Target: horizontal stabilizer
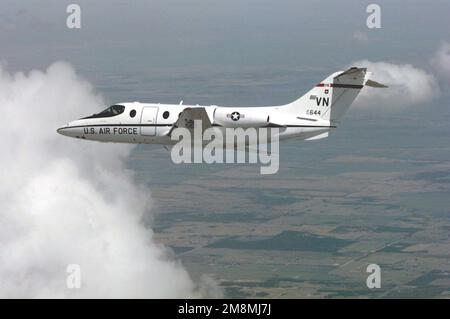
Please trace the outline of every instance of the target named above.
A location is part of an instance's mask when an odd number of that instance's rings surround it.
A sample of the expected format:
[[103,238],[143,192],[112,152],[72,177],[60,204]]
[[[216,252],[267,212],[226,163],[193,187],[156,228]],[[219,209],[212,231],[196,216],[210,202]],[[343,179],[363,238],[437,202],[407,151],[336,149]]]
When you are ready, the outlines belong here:
[[389,87],[385,85],[375,81],[369,79],[369,80],[366,81],[365,85],[368,86],[376,88],[387,88]]
[[357,77],[362,73],[363,74],[365,74],[367,70],[366,68],[362,68],[352,67],[334,77],[334,79],[345,78],[348,80],[354,76]]

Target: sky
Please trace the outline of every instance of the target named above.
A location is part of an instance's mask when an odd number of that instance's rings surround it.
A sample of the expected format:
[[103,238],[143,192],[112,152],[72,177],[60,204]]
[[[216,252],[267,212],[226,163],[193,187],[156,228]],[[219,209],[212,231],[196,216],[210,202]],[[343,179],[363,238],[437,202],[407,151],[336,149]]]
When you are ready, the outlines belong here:
[[[46,266],[39,257],[25,258],[34,249],[30,243],[35,235],[42,247],[47,246],[46,230],[56,226],[37,220],[33,226],[24,221],[30,213],[42,211],[42,203],[53,196],[35,191],[36,183],[57,184],[68,178],[74,178],[76,194],[85,199],[85,188],[91,189],[89,204],[83,208],[97,225],[113,224],[112,230],[105,226],[98,236],[111,245],[119,244],[108,235],[124,222],[138,234],[124,243],[123,251],[110,255],[106,252],[102,265],[108,269],[107,259],[112,258],[118,266],[129,257],[127,248],[145,252],[141,260],[146,276],[153,278],[159,274],[154,269],[166,269],[161,285],[168,288],[159,294],[142,286],[139,292],[145,296],[195,296],[202,293],[220,295],[209,281],[207,285],[193,283],[183,268],[167,252],[152,241],[151,230],[146,231],[136,218],[130,218],[126,213],[131,210],[143,215],[152,207],[110,206],[105,199],[117,188],[101,188],[116,174],[129,190],[120,200],[130,203],[135,192],[144,197],[150,191],[134,184],[131,172],[118,173],[125,168],[130,150],[109,146],[97,154],[95,147],[77,146],[71,142],[69,151],[51,135],[60,124],[102,109],[107,104],[123,101],[177,103],[181,100],[190,103],[244,106],[282,104],[298,98],[314,84],[333,72],[354,65],[368,66],[377,80],[384,81],[394,89],[388,92],[364,91],[347,119],[381,119],[386,122],[417,117],[443,120],[448,119],[450,76],[450,2],[445,0],[419,1],[375,1],[381,8],[381,29],[372,30],[366,27],[366,6],[374,1],[345,0],[341,1],[241,0],[214,1],[206,0],[125,1],[111,0],[68,1],[50,0],[31,1],[3,0],[0,5],[0,41],[2,129],[5,134],[19,127],[14,119],[16,111],[28,121],[34,120],[26,115],[40,113],[39,121],[31,126],[37,130],[44,126],[43,133],[27,132],[18,144],[8,144],[5,153],[17,152],[17,145],[26,159],[9,172],[3,172],[2,183],[1,199],[9,204],[1,207],[3,227],[31,230],[22,237],[1,237],[2,253],[22,246],[15,260],[24,266],[15,270],[13,261],[0,270],[0,278],[23,278],[33,269]],[[58,258],[66,248],[56,245],[48,256],[54,268],[31,276],[25,290],[18,289],[12,280],[2,292],[3,296],[78,296],[59,290],[59,273],[50,270],[64,265],[67,260]],[[66,6],[74,1],[81,6],[81,29],[71,30],[66,27]],[[99,180],[82,174],[89,166],[78,153],[87,151],[101,174]],[[62,188],[60,201],[49,207],[50,217],[65,219],[59,213],[66,203],[72,203]],[[90,255],[79,247],[96,240],[95,236],[86,235],[86,241],[80,240],[73,256],[83,256],[83,260],[90,260]],[[29,189],[27,210],[13,188],[18,183]],[[53,291],[43,291],[38,288],[41,281],[52,282]],[[2,167],[14,166],[14,157],[2,156]],[[80,216],[74,220],[74,231],[86,227]],[[104,214],[112,209],[117,212],[117,218],[105,221]],[[88,290],[87,297],[109,291],[106,283],[102,291]],[[48,178],[36,171],[42,164],[47,168]],[[173,276],[179,276],[180,287],[170,285]],[[111,156],[120,158],[102,167],[102,163]],[[62,242],[70,244],[70,237],[64,236]],[[133,290],[122,289],[126,297]],[[145,264],[154,265],[153,269],[145,268]],[[34,163],[35,157],[44,160]],[[27,175],[21,171],[36,172]],[[18,213],[14,220],[9,216]]]
[[99,72],[117,70],[130,72],[160,67],[217,66],[252,66],[330,68],[341,67],[354,60],[370,59],[418,63],[426,61],[443,40],[448,40],[450,24],[447,15],[450,4],[446,0],[422,1],[377,1],[382,10],[382,28],[375,30],[366,29],[365,21],[367,17],[366,8],[370,1],[345,0],[341,1],[277,1],[263,0],[231,1],[185,0],[151,1],[138,0],[134,2],[113,0],[77,1],[82,10],[82,27],[79,31],[66,29],[66,6],[72,2],[51,0],[35,1],[18,1],[4,0],[0,17],[0,39],[8,45],[2,45],[1,56],[13,66],[21,69],[46,66],[58,59],[64,58],[74,64],[77,69]]

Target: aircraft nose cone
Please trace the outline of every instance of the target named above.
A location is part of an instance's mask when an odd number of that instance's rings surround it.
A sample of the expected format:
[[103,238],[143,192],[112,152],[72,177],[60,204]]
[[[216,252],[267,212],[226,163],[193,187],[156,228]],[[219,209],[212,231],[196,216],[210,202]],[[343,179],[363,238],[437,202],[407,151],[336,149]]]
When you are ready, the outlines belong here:
[[73,121],[57,129],[57,133],[68,137],[81,138],[85,138],[82,126],[80,126],[78,121]]
[[65,136],[68,136],[68,129],[67,131],[68,125],[64,125],[66,126],[61,127],[56,130],[57,132],[58,133]]

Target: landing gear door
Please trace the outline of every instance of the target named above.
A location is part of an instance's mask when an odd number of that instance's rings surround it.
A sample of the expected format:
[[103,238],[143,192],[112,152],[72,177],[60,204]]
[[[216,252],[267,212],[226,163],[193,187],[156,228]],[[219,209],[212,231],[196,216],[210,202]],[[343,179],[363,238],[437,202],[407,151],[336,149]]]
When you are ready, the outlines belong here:
[[142,111],[141,118],[141,135],[152,136],[156,135],[156,124],[158,109],[158,107],[144,107]]

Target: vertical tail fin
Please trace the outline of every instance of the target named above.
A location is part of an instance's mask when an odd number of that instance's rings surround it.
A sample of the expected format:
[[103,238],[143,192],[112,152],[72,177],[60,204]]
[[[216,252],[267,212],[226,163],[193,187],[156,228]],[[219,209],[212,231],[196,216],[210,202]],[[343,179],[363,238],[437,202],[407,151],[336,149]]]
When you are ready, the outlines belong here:
[[307,120],[320,121],[328,121],[336,124],[348,109],[368,80],[371,73],[366,71],[366,68],[358,68],[354,67],[344,71],[336,72],[329,76],[318,84],[306,94],[297,100],[287,105],[289,111],[297,114],[299,118]]

